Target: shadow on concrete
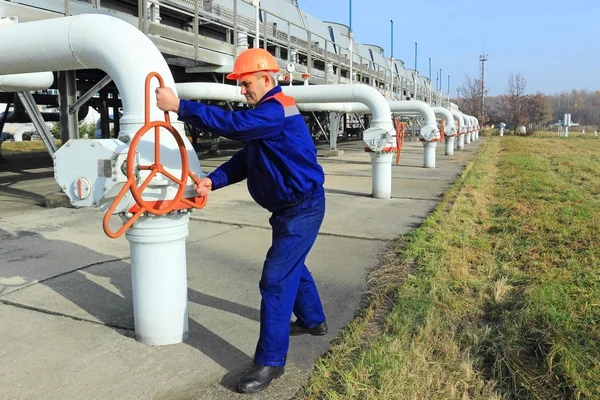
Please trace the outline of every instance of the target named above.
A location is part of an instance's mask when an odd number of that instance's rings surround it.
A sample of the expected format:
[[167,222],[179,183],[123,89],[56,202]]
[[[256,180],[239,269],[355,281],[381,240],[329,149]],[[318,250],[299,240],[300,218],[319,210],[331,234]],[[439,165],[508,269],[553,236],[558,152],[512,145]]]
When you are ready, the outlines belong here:
[[328,194],[340,194],[345,195],[362,197],[371,198],[372,196],[373,195],[359,192],[348,191],[336,189],[325,189],[325,193]]
[[[41,312],[104,325],[129,338],[135,337],[130,266],[126,258],[116,258],[64,240],[49,240],[35,231],[19,231],[14,235],[0,228],[0,264],[4,266],[0,271],[0,302]],[[223,381],[224,387],[233,390],[240,372],[252,364],[252,359],[240,350],[189,317],[189,339],[184,342],[201,352],[228,371]],[[189,289],[189,301],[259,321],[259,311],[253,308]],[[60,254],[59,259],[64,260],[64,268],[52,266],[52,273],[48,272],[48,263],[57,263],[56,254]],[[36,288],[36,283],[52,290],[57,296]],[[50,252],[53,256],[47,257]]]

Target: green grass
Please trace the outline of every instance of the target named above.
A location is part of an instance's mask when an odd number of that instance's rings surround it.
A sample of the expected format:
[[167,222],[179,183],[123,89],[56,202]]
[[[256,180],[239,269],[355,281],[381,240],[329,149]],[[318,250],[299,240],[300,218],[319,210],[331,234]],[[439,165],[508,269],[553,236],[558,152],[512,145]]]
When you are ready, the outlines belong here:
[[596,244],[600,235],[600,140],[588,137],[563,139],[547,137],[492,137],[437,208],[421,227],[391,244],[381,266],[370,273],[367,299],[359,315],[335,340],[331,351],[320,358],[310,380],[299,397],[313,399],[527,399],[600,398],[600,247]]
[[[44,147],[43,141],[39,140],[40,141],[31,141],[9,142],[2,142],[2,150],[5,155],[20,153],[45,152],[47,151],[45,145]],[[61,146],[61,140],[55,140],[57,147]]]

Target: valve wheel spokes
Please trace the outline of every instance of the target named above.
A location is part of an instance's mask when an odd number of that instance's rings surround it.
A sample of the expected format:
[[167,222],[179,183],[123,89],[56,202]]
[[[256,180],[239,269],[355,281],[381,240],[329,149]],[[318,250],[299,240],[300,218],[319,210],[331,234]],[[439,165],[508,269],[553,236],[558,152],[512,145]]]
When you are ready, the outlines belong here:
[[[130,145],[127,157],[127,181],[107,211],[103,219],[103,228],[108,237],[115,238],[120,236],[145,212],[154,215],[164,215],[178,208],[181,203],[194,208],[203,208],[207,201],[207,197],[200,198],[196,197],[194,202],[183,198],[188,178],[191,178],[197,185],[200,180],[189,171],[187,151],[184,141],[175,128],[171,125],[168,112],[164,112],[164,121],[150,122],[150,82],[153,77],[158,78],[160,87],[164,89],[164,82],[161,76],[156,72],[152,72],[146,77],[145,88],[145,124],[135,135]],[[161,162],[160,153],[160,128],[166,129],[174,138],[177,144],[181,159],[181,177],[177,178],[166,170]],[[137,167],[137,171],[151,171],[138,188],[136,184],[135,158],[137,147],[142,137],[154,127],[154,164]],[[161,174],[179,186],[178,187],[175,197],[167,202],[148,202],[143,199],[142,192],[149,186],[151,181],[159,174]],[[116,232],[112,232],[109,227],[109,218],[129,189],[139,208],[127,222]]]

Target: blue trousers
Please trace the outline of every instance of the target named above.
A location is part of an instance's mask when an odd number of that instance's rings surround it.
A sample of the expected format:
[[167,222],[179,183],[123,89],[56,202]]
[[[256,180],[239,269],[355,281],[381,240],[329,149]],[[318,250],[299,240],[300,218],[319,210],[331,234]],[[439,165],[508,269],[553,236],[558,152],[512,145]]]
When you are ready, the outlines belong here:
[[291,316],[293,312],[303,326],[311,328],[325,321],[322,305],[315,283],[305,264],[306,258],[317,237],[325,212],[325,197],[321,196],[289,207],[279,212],[273,213],[269,221],[272,227],[272,245],[267,254],[259,286],[262,297],[260,335],[255,354],[254,363],[269,366],[285,366],[289,345]]

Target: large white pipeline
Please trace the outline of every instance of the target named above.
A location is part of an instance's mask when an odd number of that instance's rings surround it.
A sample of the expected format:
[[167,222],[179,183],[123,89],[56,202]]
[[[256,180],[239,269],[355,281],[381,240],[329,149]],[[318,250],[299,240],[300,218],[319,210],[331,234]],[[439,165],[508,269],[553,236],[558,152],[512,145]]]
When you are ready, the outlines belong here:
[[[84,149],[115,148],[115,160],[127,152],[127,144],[145,121],[145,78],[151,72],[159,72],[167,86],[174,87],[173,77],[162,55],[149,38],[128,23],[108,15],[83,15],[9,25],[0,28],[0,75],[11,74],[98,68],[108,73],[118,88],[122,99],[124,115],[121,119],[120,140],[110,139],[73,142],[83,145],[90,142],[91,146],[68,146],[71,141],[57,151],[55,163],[58,176],[65,175],[81,188],[81,171],[87,168],[98,174],[98,160],[84,159],[84,165],[76,165],[69,161],[79,155],[69,150],[78,147]],[[181,342],[188,334],[187,288],[185,254],[185,243],[189,213],[161,216],[141,216],[134,225],[132,231],[126,234],[131,246],[132,277],[135,331],[137,339],[147,344],[168,344]],[[161,163],[173,176],[181,176],[181,160],[175,139],[169,133],[161,132]],[[144,200],[171,200],[178,189],[166,179],[153,180],[144,195]],[[141,166],[154,164],[154,135],[150,133],[144,136],[137,149]],[[184,135],[181,134],[189,160],[189,169],[194,173],[201,173],[200,163],[193,148]],[[150,121],[163,120],[164,114],[156,106],[153,98],[150,102]],[[112,168],[103,169],[104,173],[112,173],[116,182],[121,164]],[[62,188],[74,200],[73,190],[66,185]],[[150,85],[151,95],[159,83],[154,79]],[[120,210],[126,210],[134,204],[129,199]],[[140,246],[151,246],[155,253],[143,250]],[[185,195],[195,194],[190,183]],[[154,256],[156,252],[166,254],[162,260]],[[150,171],[140,171],[142,181]],[[98,176],[98,182],[107,180]],[[89,195],[90,202],[94,195]]]
[[[377,130],[379,138],[389,144],[381,147],[390,147],[395,146],[395,137],[392,133],[394,128],[390,117],[391,113],[390,107],[387,102],[376,89],[363,84],[341,85],[334,84],[330,85],[310,86],[282,86],[283,92],[288,95],[294,97],[298,104],[306,102],[335,103],[355,102],[364,103],[373,117],[371,121],[371,129]],[[228,100],[238,102],[244,102],[238,92],[239,88],[233,86],[209,83],[179,83],[176,87],[180,97],[186,99],[203,100]],[[391,197],[391,167],[393,154],[375,151],[371,153],[372,163],[372,197],[386,199]],[[333,108],[326,111],[337,111]]]
[[[414,100],[408,101],[392,101],[388,102],[391,112],[397,115],[420,115],[424,120],[424,124],[421,128],[420,138],[423,144],[424,150],[424,168],[435,168],[435,151],[437,144],[437,140],[440,136],[437,126],[435,113],[431,107],[425,102]],[[363,114],[370,112],[369,108],[357,103],[299,103],[298,108],[304,111],[320,111],[351,112]]]
[[48,72],[41,72],[6,75],[0,75],[0,91],[9,92],[32,91],[44,90],[49,88],[53,83],[54,77],[52,72],[46,71]]

